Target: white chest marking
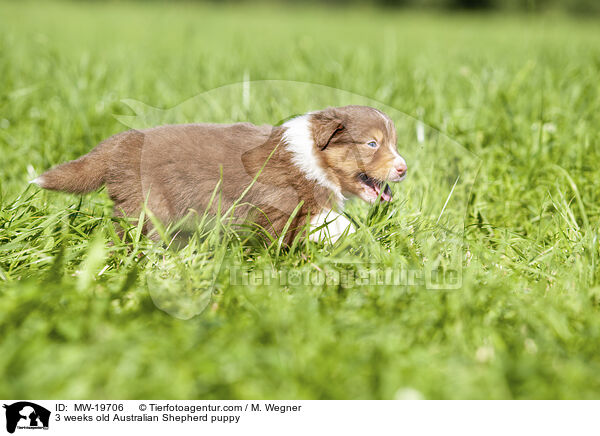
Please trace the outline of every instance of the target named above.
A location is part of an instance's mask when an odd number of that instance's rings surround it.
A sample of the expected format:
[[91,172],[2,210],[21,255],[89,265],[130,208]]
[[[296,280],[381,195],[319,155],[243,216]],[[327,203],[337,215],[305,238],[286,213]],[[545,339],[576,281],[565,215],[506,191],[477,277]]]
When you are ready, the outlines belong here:
[[311,180],[332,191],[338,203],[344,200],[340,187],[330,180],[326,173],[319,163],[316,153],[310,122],[310,114],[306,114],[287,121],[283,125],[286,129],[283,135],[283,140],[287,149],[292,153],[292,161],[302,172],[307,180]]
[[315,242],[319,242],[319,241],[335,243],[342,235],[347,234],[354,233],[355,229],[351,222],[343,215],[333,211],[325,210],[311,219],[311,232],[308,240]]

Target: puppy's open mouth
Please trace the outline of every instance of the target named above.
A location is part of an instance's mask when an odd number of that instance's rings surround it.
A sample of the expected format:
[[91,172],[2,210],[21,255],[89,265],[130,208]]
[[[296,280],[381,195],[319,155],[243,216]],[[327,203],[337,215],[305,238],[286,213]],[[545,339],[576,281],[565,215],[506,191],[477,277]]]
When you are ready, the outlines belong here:
[[392,198],[392,192],[388,184],[384,182],[374,178],[370,177],[365,173],[361,173],[357,176],[359,180],[366,192],[368,196],[374,200],[379,197],[381,201],[389,202]]

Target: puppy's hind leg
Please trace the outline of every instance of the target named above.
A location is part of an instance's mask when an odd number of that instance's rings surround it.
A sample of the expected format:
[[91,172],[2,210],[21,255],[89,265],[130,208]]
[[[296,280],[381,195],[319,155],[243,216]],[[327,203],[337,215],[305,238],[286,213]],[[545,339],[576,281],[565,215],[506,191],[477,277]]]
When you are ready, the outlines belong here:
[[[125,229],[120,222],[114,222],[115,230],[121,240],[127,239],[132,240],[139,224],[139,220],[141,212],[141,207],[134,208],[126,204],[115,204],[113,215],[116,219],[122,222],[125,221],[129,224]],[[141,229],[142,233],[151,240],[156,242],[160,240],[160,235],[152,230],[155,228],[150,220],[146,215]]]

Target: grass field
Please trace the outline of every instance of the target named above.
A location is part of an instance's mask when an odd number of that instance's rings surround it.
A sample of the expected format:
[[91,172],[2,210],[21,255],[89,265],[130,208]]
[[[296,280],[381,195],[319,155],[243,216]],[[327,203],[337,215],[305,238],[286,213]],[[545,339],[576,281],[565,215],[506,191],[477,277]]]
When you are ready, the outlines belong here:
[[[600,34],[597,21],[557,16],[448,15],[369,9],[283,9],[276,7],[122,3],[48,3],[10,2],[0,4],[0,288],[0,396],[4,398],[307,398],[311,399],[408,398],[600,398],[600,187]],[[347,268],[343,261],[375,261],[383,267],[421,268],[432,260],[414,242],[421,218],[401,201],[404,186],[395,187],[398,198],[386,211],[355,204],[350,209],[363,228],[335,246],[301,243],[291,247],[250,245],[209,231],[177,250],[150,243],[132,228],[133,243],[121,243],[112,228],[110,203],[104,191],[83,197],[43,192],[26,182],[52,165],[84,154],[105,137],[126,129],[117,116],[135,115],[123,99],[132,99],[157,108],[171,108],[206,91],[244,80],[279,79],[320,84],[365,96],[413,117],[459,143],[482,160],[478,176],[465,203],[461,289],[439,292],[422,286],[232,285],[228,271],[237,268],[268,268],[279,271]],[[181,283],[201,283],[216,276],[216,293],[202,314],[185,321],[156,308],[147,285],[157,279],[166,291],[179,289]],[[281,120],[275,101],[253,99],[249,112],[266,123]],[[288,97],[302,107],[321,101],[323,97],[293,90]],[[427,189],[447,195],[435,181]]]

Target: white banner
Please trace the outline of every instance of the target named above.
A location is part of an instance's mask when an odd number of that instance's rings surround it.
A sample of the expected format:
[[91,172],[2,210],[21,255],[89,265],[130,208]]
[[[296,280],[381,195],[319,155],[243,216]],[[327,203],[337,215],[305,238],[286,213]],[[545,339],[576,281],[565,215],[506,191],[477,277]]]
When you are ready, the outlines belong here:
[[449,435],[510,435],[557,434],[598,435],[597,414],[600,406],[597,401],[319,401],[47,401],[3,400],[4,410],[1,434],[30,435],[112,435],[152,434],[195,435],[202,434],[219,435],[260,434],[264,435],[325,434],[393,434],[422,435],[436,434]]

